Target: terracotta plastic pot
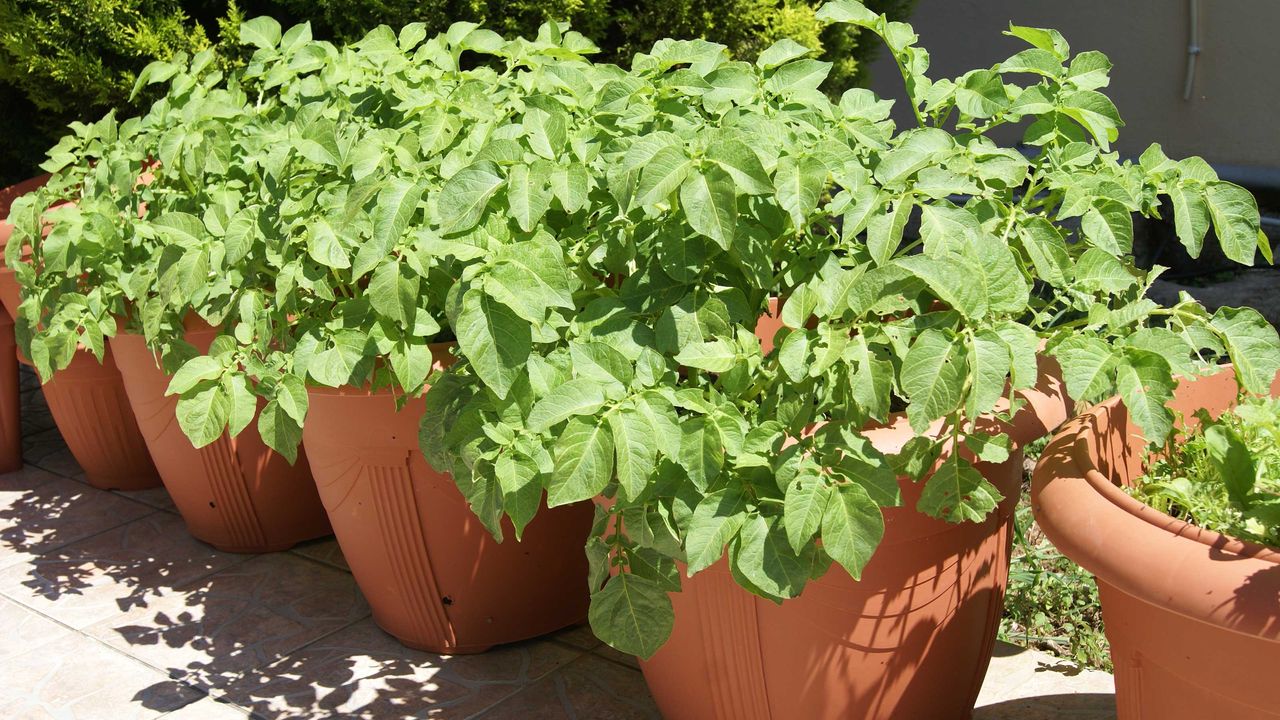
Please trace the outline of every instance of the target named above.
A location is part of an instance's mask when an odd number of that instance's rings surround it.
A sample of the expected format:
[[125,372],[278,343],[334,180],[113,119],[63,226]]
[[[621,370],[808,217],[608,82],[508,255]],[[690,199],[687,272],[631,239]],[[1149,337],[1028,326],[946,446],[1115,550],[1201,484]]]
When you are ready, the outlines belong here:
[[14,472],[23,468],[21,418],[20,411],[21,401],[15,343],[13,329],[13,321],[6,311],[0,310],[0,473]]
[[[256,553],[282,550],[306,540],[330,534],[330,527],[302,451],[294,465],[265,445],[253,425],[234,438],[226,434],[208,446],[196,449],[180,428],[176,418],[177,396],[165,396],[169,380],[142,336],[121,332],[109,341],[120,363],[130,402],[160,476],[192,535],[222,551]],[[188,330],[186,340],[205,352],[218,332],[205,324]]]
[[[675,608],[674,632],[666,645],[640,667],[666,720],[836,720],[945,720],[969,718],[990,660],[1002,606],[1011,547],[1012,517],[1019,491],[1022,456],[1018,448],[1005,464],[978,466],[1006,497],[996,512],[982,523],[948,524],[913,511],[924,483],[901,480],[904,507],[885,510],[885,538],[857,582],[836,565],[798,597],[778,605],[748,593],[733,582],[726,561],[683,581],[682,592],[670,594]],[[1009,429],[1016,448],[1049,432],[1067,417],[1067,402],[1051,360],[1042,363],[1042,386],[1022,394],[1029,402]],[[881,451],[895,452],[915,434],[900,416],[887,426],[868,430],[868,436]]]
[[[1046,535],[1061,551],[1097,576],[1106,631],[1115,668],[1117,709],[1120,720],[1197,720],[1207,717],[1249,720],[1280,719],[1280,685],[1266,679],[1280,661],[1280,552],[1186,524],[1140,502],[1122,491],[1144,473],[1145,441],[1117,398],[1072,419],[1051,442],[1035,470],[1032,489],[1034,515]],[[1237,388],[1232,369],[1211,376],[1182,381],[1170,406],[1187,417],[1202,407],[1215,416],[1234,404]],[[1272,395],[1280,395],[1278,377]]]
[[[392,394],[347,387],[340,389],[311,388],[309,413],[304,428],[304,442],[313,473],[342,551],[379,625],[408,647],[446,654],[479,653],[495,645],[535,637],[584,620],[588,605],[587,566],[582,547],[591,527],[593,511],[589,503],[540,511],[517,543],[512,526],[506,525],[503,543],[496,542],[474,515],[449,475],[433,470],[418,448],[418,424],[426,406],[424,398],[411,399],[398,413]],[[448,360],[443,346],[435,348],[438,363]]]

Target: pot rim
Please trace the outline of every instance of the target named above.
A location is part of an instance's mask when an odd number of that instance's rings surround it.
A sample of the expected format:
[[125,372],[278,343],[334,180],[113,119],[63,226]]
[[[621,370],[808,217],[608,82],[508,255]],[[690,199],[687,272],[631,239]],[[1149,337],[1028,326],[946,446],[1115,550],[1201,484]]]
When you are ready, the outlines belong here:
[[[1163,513],[1124,492],[1101,466],[1099,445],[1123,433],[1120,443],[1142,442],[1127,418],[1123,427],[1110,426],[1100,432],[1105,417],[1123,404],[1117,396],[1095,406],[1069,421],[1050,441],[1032,475],[1032,504],[1036,521],[1055,546],[1101,580],[1127,594],[1179,614],[1240,633],[1280,641],[1280,615],[1276,610],[1274,594],[1268,599],[1266,587],[1253,598],[1229,593],[1248,588],[1263,573],[1280,573],[1280,551],[1191,524]],[[1236,390],[1233,367],[1226,366],[1219,372],[1180,380],[1179,390],[1199,385],[1216,394]],[[1272,395],[1280,395],[1280,375],[1272,387]],[[1117,476],[1126,469],[1115,468]]]

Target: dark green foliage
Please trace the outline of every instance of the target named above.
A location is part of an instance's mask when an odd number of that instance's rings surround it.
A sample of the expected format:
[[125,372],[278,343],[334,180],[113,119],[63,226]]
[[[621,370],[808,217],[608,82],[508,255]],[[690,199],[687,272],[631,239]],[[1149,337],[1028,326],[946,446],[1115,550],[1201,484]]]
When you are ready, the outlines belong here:
[[210,41],[203,28],[188,17],[180,0],[0,0],[0,95],[6,99],[5,139],[0,147],[0,161],[7,166],[2,174],[15,179],[31,172],[33,148],[44,148],[64,132],[67,121],[99,117],[108,108],[125,106],[137,72],[150,61],[207,47]]
[[[152,98],[128,99],[135,76],[147,63],[218,43],[225,64],[243,60],[234,38],[241,18],[268,14],[286,24],[311,20],[316,38],[353,41],[381,23],[399,27],[410,22],[424,22],[430,35],[459,20],[475,21],[503,34],[533,36],[544,20],[566,20],[602,48],[600,60],[628,64],[634,53],[648,50],[657,39],[702,37],[729,45],[737,56],[749,58],[784,36],[824,50],[824,59],[835,63],[827,87],[842,88],[855,84],[878,42],[859,45],[857,29],[847,25],[822,26],[814,17],[818,0],[244,0],[238,3],[225,0],[0,0],[0,99],[6,112],[0,120],[0,183],[7,184],[31,175],[44,154],[73,120],[92,121],[112,108],[123,109],[122,117],[144,109]],[[877,0],[867,5],[896,19],[904,19],[915,0]]]

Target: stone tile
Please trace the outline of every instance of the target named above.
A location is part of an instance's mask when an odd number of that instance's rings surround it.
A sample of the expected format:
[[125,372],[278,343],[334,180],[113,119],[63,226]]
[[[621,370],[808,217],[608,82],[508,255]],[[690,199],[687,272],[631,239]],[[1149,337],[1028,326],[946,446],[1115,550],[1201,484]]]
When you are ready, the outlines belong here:
[[1049,720],[1055,718],[1077,720],[1111,720],[1115,717],[1114,694],[1114,680],[1109,673],[1085,669],[1047,654],[999,642],[976,706],[974,720]]
[[350,572],[349,566],[335,538],[327,537],[302,543],[294,547],[291,551],[301,556],[310,558],[345,571]]
[[218,701],[211,697],[205,698],[184,707],[162,716],[164,720],[248,720],[251,716],[246,710],[227,703]]
[[629,667],[638,671],[640,667],[636,657],[619,651],[604,643],[600,643],[591,651],[595,654],[603,658]]
[[[141,490],[123,491],[115,490],[111,492],[131,500],[142,503],[151,507],[173,513],[177,513],[177,508],[167,490],[162,486]],[[83,474],[75,479],[83,481]]]
[[44,470],[28,466],[21,471],[0,476],[0,569],[28,560],[37,555],[132,521],[153,512],[152,508],[50,473]]
[[0,663],[49,643],[74,635],[72,630],[14,602],[0,597],[0,641]]
[[259,556],[189,584],[162,592],[161,596],[123,616],[89,627],[87,632],[134,657],[203,688],[220,687],[247,670],[263,666],[368,615],[368,608],[350,574],[286,553]]
[[479,716],[480,720],[660,720],[660,716],[640,672],[591,654],[586,654],[573,663],[552,674]]
[[136,609],[145,608],[169,590],[244,561],[245,556],[219,552],[189,536],[181,518],[170,513],[154,512],[135,521],[45,553],[26,562],[0,570],[0,592],[78,630]]
[[82,469],[71,454],[58,430],[55,428],[24,437],[23,457],[26,462],[64,477],[73,478],[82,473]]
[[582,652],[551,641],[533,641],[500,647],[476,656],[444,656],[408,649],[378,628],[369,618],[295,652],[260,670],[249,672],[226,689],[226,698],[251,710],[259,717],[274,720],[301,718],[340,718],[356,720],[389,720],[430,717],[467,718],[493,705],[579,656]]
[[561,630],[549,637],[553,639],[584,650],[592,650],[603,643],[595,636],[588,624],[584,623]]
[[162,674],[83,636],[72,635],[0,662],[0,717],[27,720],[55,719],[60,720],[138,720],[156,717],[190,703],[200,697],[200,693],[188,686],[166,679]]

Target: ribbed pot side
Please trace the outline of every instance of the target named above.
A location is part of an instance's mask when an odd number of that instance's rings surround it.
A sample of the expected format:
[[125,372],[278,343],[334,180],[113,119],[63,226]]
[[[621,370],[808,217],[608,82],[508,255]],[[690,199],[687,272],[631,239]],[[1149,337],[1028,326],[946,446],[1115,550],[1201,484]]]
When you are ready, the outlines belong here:
[[[345,558],[371,606],[376,623],[409,647],[450,654],[481,652],[493,646],[538,636],[584,620],[587,608],[587,567],[583,547],[594,513],[589,503],[540,510],[517,543],[512,526],[504,520],[504,541],[498,544],[473,514],[450,476],[432,469],[418,448],[418,424],[427,404],[423,397],[412,399],[397,413],[393,394],[347,387],[340,389],[311,388],[309,413],[303,437],[313,474]],[[447,352],[437,347],[437,358]]]
[[[255,553],[283,550],[305,540],[327,535],[332,531],[311,477],[306,457],[301,451],[294,465],[263,443],[253,423],[235,438],[226,433],[206,447],[196,449],[180,428],[176,417],[177,396],[165,396],[169,380],[142,336],[122,331],[109,341],[121,365],[125,388],[145,440],[165,486],[193,536],[223,551]],[[186,339],[204,353],[218,333],[214,328],[198,326],[187,331]]]
[[[1003,464],[977,466],[1005,497],[996,512],[980,523],[949,524],[914,511],[923,484],[901,479],[903,507],[885,509],[885,538],[857,582],[837,565],[808,585],[800,596],[777,605],[748,593],[733,582],[725,561],[682,582],[682,592],[670,594],[675,608],[675,623],[670,642],[640,667],[666,720],[839,720],[957,720],[970,717],[992,653],[1006,585],[1011,546],[1013,512],[1020,490],[1023,457],[1020,448]],[[1017,447],[1054,429],[1067,415],[1066,402],[1051,361],[1043,360],[1041,387],[1020,394],[1030,401],[1009,429]],[[888,426],[867,431],[875,446],[893,453],[915,434],[900,416]]]
[[[1208,716],[1236,720],[1274,720],[1280,717],[1280,686],[1268,677],[1280,662],[1280,552],[1192,526],[1159,512],[1128,495],[1120,488],[1133,484],[1144,473],[1145,441],[1117,398],[1097,406],[1068,423],[1049,444],[1034,473],[1032,489],[1035,518],[1047,536],[1065,554],[1096,575],[1101,595],[1104,623],[1115,667],[1118,718],[1122,720],[1200,720]],[[1182,381],[1170,406],[1187,418],[1202,407],[1215,416],[1234,404],[1237,388],[1233,371],[1228,367],[1214,375]],[[1279,377],[1271,393],[1280,396]]]

